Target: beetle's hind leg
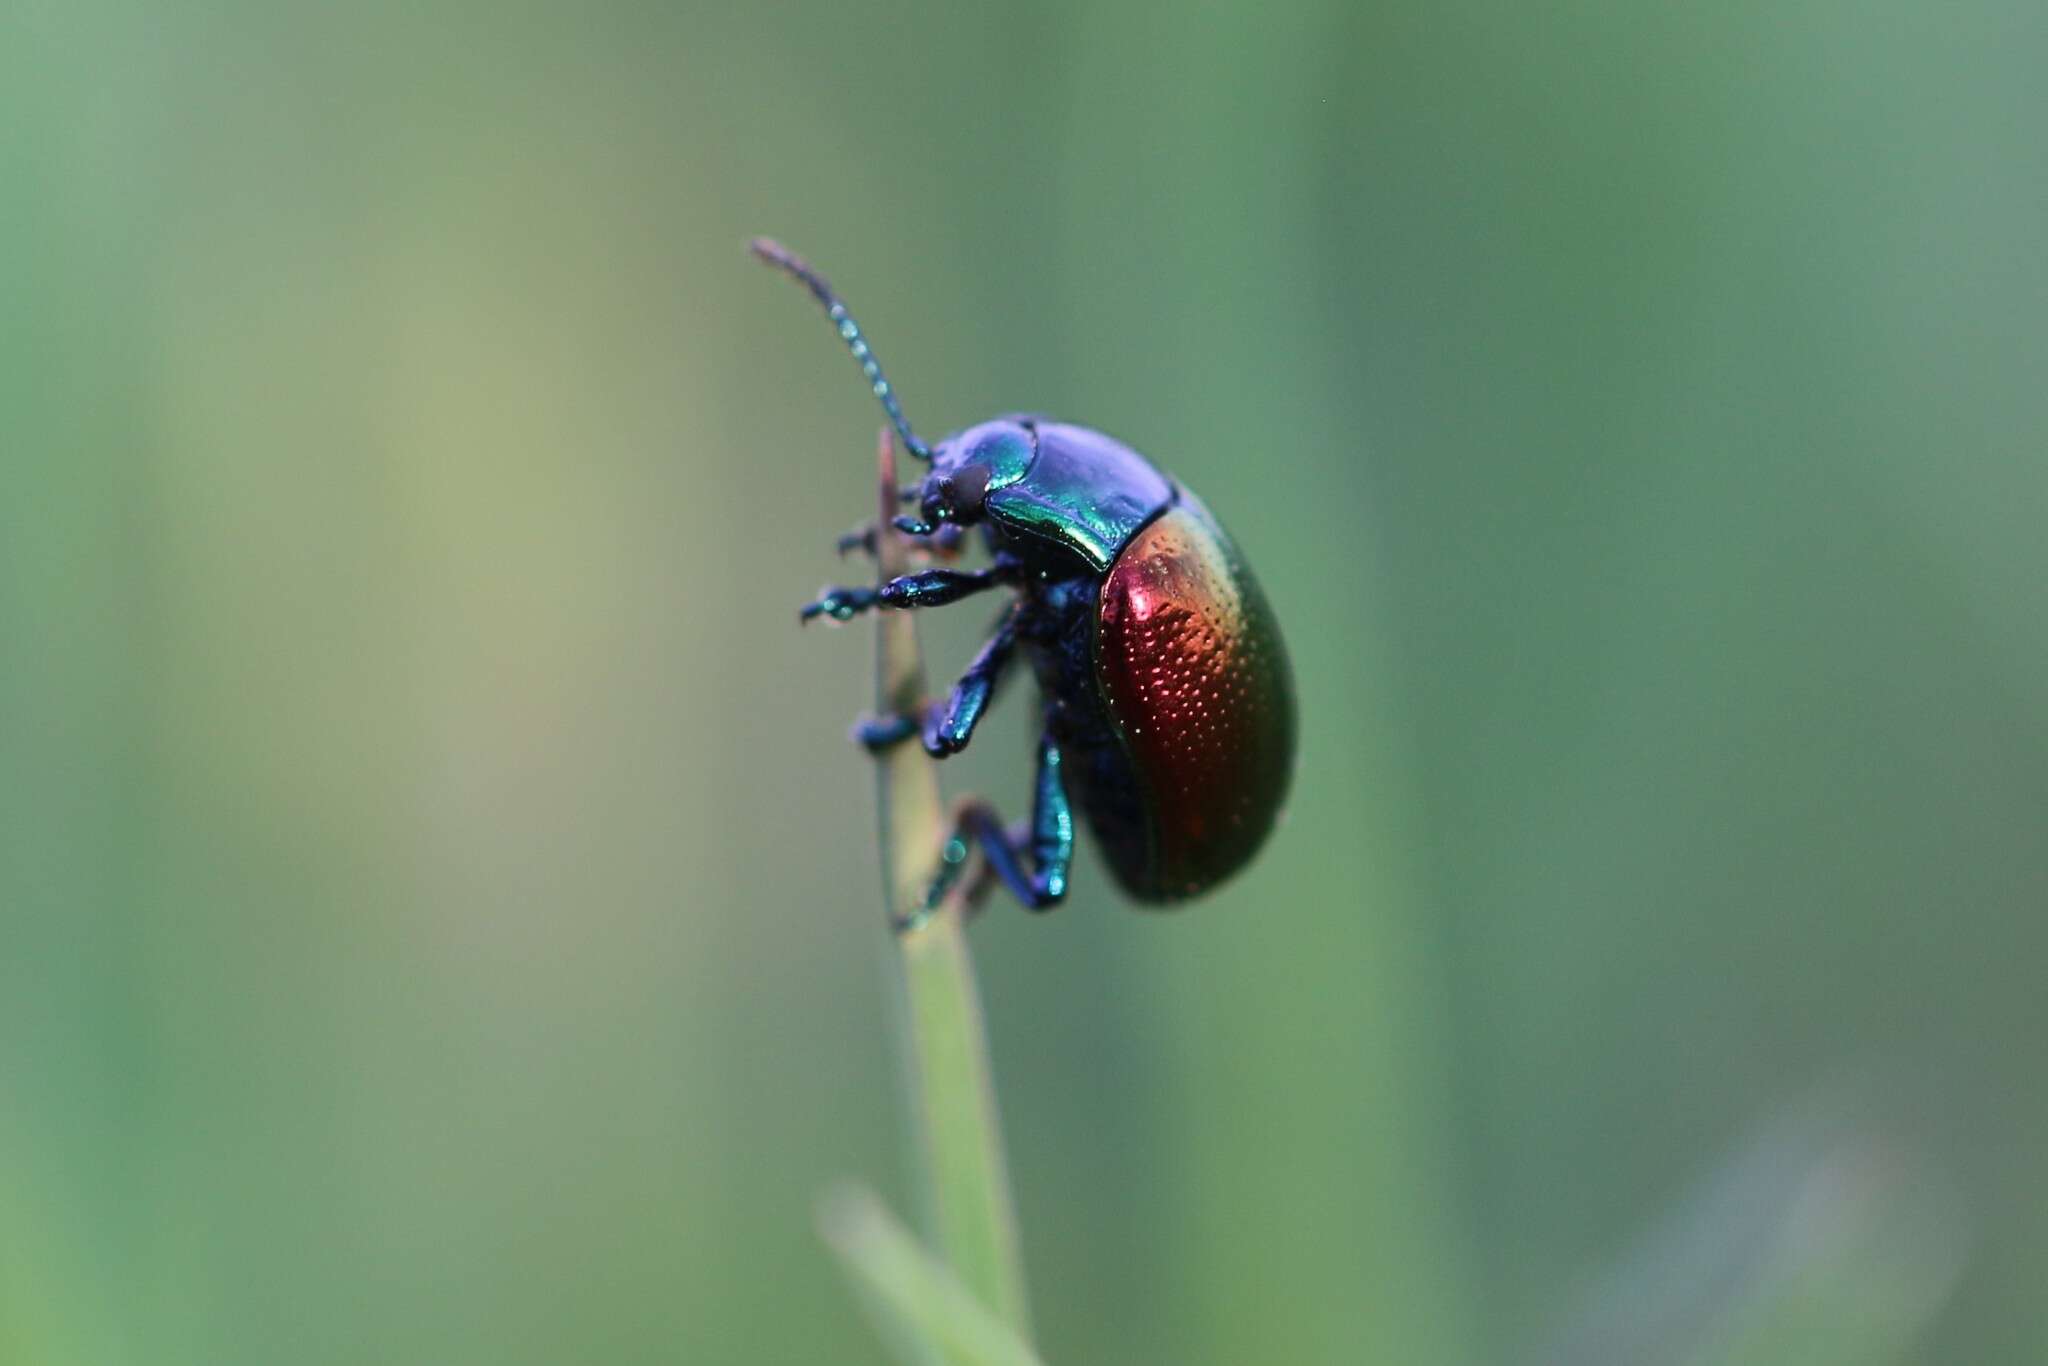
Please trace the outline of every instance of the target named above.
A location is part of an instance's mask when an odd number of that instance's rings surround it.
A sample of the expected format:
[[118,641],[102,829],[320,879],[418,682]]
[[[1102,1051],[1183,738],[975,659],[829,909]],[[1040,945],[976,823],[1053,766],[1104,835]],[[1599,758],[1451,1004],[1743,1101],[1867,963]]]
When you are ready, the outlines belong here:
[[1048,734],[1040,739],[1032,821],[1020,840],[1011,836],[991,804],[972,798],[957,807],[954,830],[943,852],[941,868],[911,924],[920,923],[938,909],[966,869],[971,846],[978,846],[985,857],[987,873],[1006,887],[1028,911],[1043,912],[1059,906],[1066,894],[1074,844],[1074,825],[1058,746]]

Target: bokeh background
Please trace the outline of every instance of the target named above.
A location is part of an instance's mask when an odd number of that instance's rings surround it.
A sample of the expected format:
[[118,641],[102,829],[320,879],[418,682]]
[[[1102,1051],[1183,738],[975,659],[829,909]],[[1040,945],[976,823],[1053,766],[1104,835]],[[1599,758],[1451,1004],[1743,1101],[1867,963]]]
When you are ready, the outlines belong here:
[[[2048,623],[2047,8],[2008,0],[1502,4],[236,5],[10,0],[0,49],[0,1361],[29,1363],[880,1362],[882,1353],[811,1230],[817,1191],[852,1176],[907,1206],[866,765],[843,738],[870,685],[867,631],[796,630],[793,607],[840,570],[828,543],[867,508],[877,412],[809,301],[744,258],[742,238],[771,231],[817,259],[848,295],[928,434],[1017,407],[1053,411],[1123,435],[1199,489],[1248,549],[1290,633],[1305,725],[1290,819],[1252,872],[1184,914],[1129,913],[1084,853],[1070,907],[1042,921],[999,908],[974,930],[1044,1352],[1052,1363],[2048,1360]],[[1024,805],[1028,710],[1014,697],[948,778]],[[929,621],[932,669],[964,664],[984,611]]]

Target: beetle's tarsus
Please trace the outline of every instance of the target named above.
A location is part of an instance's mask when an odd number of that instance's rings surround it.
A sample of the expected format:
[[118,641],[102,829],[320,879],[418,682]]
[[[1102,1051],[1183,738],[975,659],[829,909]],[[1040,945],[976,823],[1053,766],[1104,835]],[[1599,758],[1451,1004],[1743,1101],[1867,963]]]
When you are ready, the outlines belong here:
[[840,535],[835,542],[836,552],[843,557],[857,550],[871,556],[878,552],[878,527],[872,522]]
[[[913,550],[939,560],[949,561],[958,557],[963,548],[964,529],[954,524],[946,524],[917,535],[912,545]],[[857,551],[869,556],[877,555],[880,533],[877,524],[870,522],[840,535],[835,542],[835,551],[843,557]]]
[[821,591],[818,598],[800,609],[800,621],[806,623],[820,616],[825,616],[836,622],[844,622],[876,606],[881,600],[877,589],[871,588],[853,588],[837,586],[829,586]]
[[1040,740],[1034,809],[1030,822],[1015,834],[1005,828],[993,807],[983,800],[965,799],[958,805],[953,833],[942,850],[940,867],[922,903],[922,915],[927,918],[944,902],[967,867],[970,851],[978,846],[984,859],[966,899],[972,906],[991,883],[999,880],[1026,909],[1036,912],[1052,911],[1065,900],[1074,845],[1073,819],[1062,771],[1062,753],[1049,735]]
[[859,718],[851,728],[850,738],[869,753],[878,755],[919,736],[924,723],[922,709],[917,713],[900,713],[892,715],[870,715]]

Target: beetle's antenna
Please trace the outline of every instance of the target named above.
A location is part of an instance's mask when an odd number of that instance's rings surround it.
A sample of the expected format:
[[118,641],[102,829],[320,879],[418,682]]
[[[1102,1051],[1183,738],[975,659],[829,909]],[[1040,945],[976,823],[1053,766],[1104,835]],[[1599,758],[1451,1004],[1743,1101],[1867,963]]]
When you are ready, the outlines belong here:
[[915,436],[896,399],[895,393],[867,342],[862,331],[830,284],[807,262],[771,238],[757,237],[748,242],[749,250],[762,261],[781,270],[805,285],[825,308],[833,324],[861,366],[862,371],[909,453],[928,463],[932,458],[929,448]]

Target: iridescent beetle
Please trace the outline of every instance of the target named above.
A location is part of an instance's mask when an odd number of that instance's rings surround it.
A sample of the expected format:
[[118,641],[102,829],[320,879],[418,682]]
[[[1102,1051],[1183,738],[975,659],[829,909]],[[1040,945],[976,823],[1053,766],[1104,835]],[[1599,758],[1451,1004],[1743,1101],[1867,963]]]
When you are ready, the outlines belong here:
[[[963,750],[1021,647],[1038,680],[1044,713],[1030,825],[1009,832],[986,802],[963,803],[949,849],[962,857],[970,839],[982,848],[990,869],[1029,910],[1049,910],[1064,898],[1073,848],[1072,789],[1117,881],[1140,903],[1169,903],[1200,894],[1242,868],[1266,840],[1288,794],[1297,723],[1289,664],[1275,617],[1242,555],[1201,502],[1131,449],[1094,430],[1028,415],[1000,416],[928,446],[915,436],[862,332],[829,284],[807,263],[772,240],[755,239],[750,250],[810,288],[848,344],[907,450],[932,467],[920,486],[902,491],[919,515],[896,517],[895,527],[943,556],[958,544],[963,528],[982,526],[993,564],[976,572],[937,567],[869,587],[829,587],[800,614],[843,621],[868,610],[934,607],[999,587],[1013,590],[992,634],[947,698],[914,715],[864,720],[855,735],[872,749],[919,738],[934,757]],[[945,861],[924,905],[935,908],[961,866],[958,856]],[[872,547],[876,527],[841,542]]]

